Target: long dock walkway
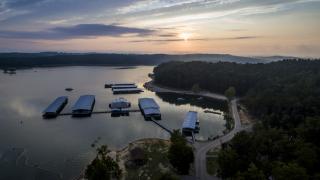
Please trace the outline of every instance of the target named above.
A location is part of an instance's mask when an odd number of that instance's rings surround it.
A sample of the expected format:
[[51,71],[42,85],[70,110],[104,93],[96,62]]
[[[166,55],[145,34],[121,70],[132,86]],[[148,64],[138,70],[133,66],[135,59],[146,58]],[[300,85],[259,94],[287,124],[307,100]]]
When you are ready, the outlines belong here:
[[[108,114],[109,113],[110,115],[111,111],[112,110],[109,110],[105,111],[93,111],[92,114]],[[61,113],[57,116],[65,116],[72,115],[72,112],[68,113],[70,112],[66,113]],[[140,110],[138,109],[134,109],[132,110],[128,110],[128,112],[140,112]]]
[[152,117],[151,120],[151,121],[158,125],[160,127],[164,130],[166,131],[171,135],[173,133],[172,130],[171,130],[167,128],[161,124],[156,120],[155,121]]

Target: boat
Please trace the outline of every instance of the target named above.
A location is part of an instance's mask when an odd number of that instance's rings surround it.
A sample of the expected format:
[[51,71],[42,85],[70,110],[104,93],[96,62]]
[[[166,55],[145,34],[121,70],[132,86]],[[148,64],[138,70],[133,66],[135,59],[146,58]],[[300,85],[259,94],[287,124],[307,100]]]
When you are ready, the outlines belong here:
[[45,118],[54,118],[58,116],[59,114],[63,109],[67,103],[68,101],[68,97],[66,96],[62,96],[57,98],[43,111],[43,115],[41,115]]
[[131,107],[131,103],[126,99],[121,97],[119,98],[118,98],[114,100],[109,104],[109,108],[111,109],[111,116],[116,116],[127,115],[128,117],[129,113],[129,108]]
[[72,116],[76,117],[87,116],[91,116],[93,108],[94,108],[95,100],[95,96],[93,95],[84,95],[80,96],[76,103],[74,105],[72,109]]

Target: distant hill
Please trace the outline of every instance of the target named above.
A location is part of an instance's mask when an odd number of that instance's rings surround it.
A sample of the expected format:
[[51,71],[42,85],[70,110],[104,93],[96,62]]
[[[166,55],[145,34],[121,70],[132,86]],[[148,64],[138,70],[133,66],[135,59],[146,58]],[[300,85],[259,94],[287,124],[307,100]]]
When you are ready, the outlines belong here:
[[0,68],[4,68],[13,67],[18,68],[39,67],[62,66],[124,66],[147,65],[156,65],[160,64],[164,62],[173,61],[196,61],[217,62],[221,61],[226,62],[249,63],[266,63],[270,62],[275,61],[274,58],[269,59],[267,58],[262,58],[237,56],[226,54],[185,54],[179,55],[157,54],[112,54],[90,53],[71,53],[49,52],[42,52],[40,53],[0,53]]

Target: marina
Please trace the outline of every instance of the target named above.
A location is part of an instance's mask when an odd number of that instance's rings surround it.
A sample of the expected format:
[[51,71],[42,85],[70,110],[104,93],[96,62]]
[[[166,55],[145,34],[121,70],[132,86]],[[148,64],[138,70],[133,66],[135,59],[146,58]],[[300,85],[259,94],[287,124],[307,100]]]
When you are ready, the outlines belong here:
[[63,109],[67,103],[68,101],[68,97],[66,96],[62,96],[57,98],[43,111],[43,117],[46,118],[54,118],[58,116],[59,114]]
[[[39,168],[44,169],[61,174],[62,180],[74,179],[94,157],[95,149],[90,146],[96,138],[101,137],[99,144],[106,144],[113,149],[123,148],[136,139],[151,138],[169,139],[171,134],[166,130],[180,129],[184,117],[190,108],[189,101],[191,97],[173,94],[169,94],[165,97],[171,97],[172,102],[152,92],[145,90],[139,94],[133,94],[113,95],[111,89],[104,89],[105,82],[113,82],[117,76],[116,82],[128,82],[128,79],[139,85],[148,81],[147,73],[152,72],[152,67],[140,67],[136,69],[125,70],[116,70],[112,67],[64,67],[62,68],[39,68],[20,71],[18,76],[0,75],[5,86],[0,86],[1,92],[7,95],[1,97],[1,102],[11,102],[9,106],[4,103],[0,105],[3,112],[1,121],[4,125],[0,127],[3,135],[1,140],[3,147],[1,152],[5,152],[7,147],[18,147],[25,148],[29,164],[37,164]],[[195,135],[197,140],[205,140],[209,137],[214,136],[223,131],[225,122],[222,115],[203,112],[204,108],[197,104],[192,105],[191,109],[197,111],[201,122],[201,132]],[[95,95],[95,103],[90,117],[78,119],[72,117],[72,108],[79,97],[88,94]],[[161,121],[145,121],[138,105],[138,98],[153,98],[161,109]],[[43,110],[59,96],[68,96],[68,102],[56,119],[43,120],[42,115]],[[121,96],[126,99],[132,104],[129,110],[130,116],[111,117],[110,103]],[[215,112],[216,108],[205,99],[200,102],[210,105],[206,108]],[[179,102],[179,105],[173,104],[180,96],[187,100]],[[13,173],[23,174],[20,169],[12,168]],[[26,88],[22,82],[28,82],[33,85]],[[37,88],[44,84],[48,85],[44,88]],[[64,88],[74,88],[69,92]],[[6,137],[17,137],[10,140]],[[41,179],[50,179],[45,177]]]
[[86,116],[90,116],[94,107],[95,101],[95,96],[91,95],[82,95],[77,101],[74,105],[72,109],[72,116],[77,117]]

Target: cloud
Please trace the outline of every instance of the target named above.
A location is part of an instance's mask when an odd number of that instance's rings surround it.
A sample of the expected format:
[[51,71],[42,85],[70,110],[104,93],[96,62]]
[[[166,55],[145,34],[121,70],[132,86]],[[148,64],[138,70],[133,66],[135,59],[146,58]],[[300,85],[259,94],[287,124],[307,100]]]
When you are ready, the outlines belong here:
[[148,36],[153,34],[157,31],[154,30],[138,28],[120,26],[116,25],[94,24],[80,24],[72,26],[64,27],[58,27],[52,28],[42,31],[0,31],[0,37],[2,38],[35,39],[59,40],[60,39],[71,39],[92,38],[104,36],[117,37],[125,35],[142,36]]
[[216,38],[193,38],[186,40],[181,38],[177,38],[159,39],[148,39],[136,40],[128,41],[134,43],[151,42],[173,42],[190,41],[206,41],[223,40],[238,40],[253,39],[262,38],[259,36],[240,36],[236,37],[232,37]]

